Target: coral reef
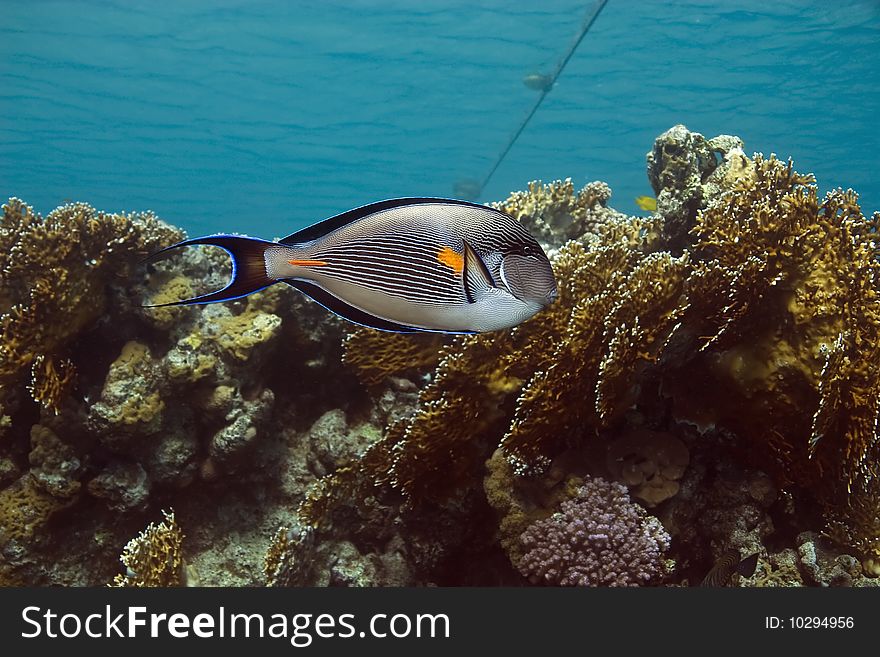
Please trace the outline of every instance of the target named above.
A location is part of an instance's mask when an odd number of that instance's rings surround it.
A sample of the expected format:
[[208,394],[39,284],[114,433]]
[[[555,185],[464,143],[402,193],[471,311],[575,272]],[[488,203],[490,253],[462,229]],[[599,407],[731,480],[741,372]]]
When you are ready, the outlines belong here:
[[[519,475],[541,474],[561,451],[600,438],[609,430],[628,432],[627,409],[637,408],[663,422],[688,422],[704,429],[723,427],[737,438],[744,457],[764,465],[778,484],[812,497],[825,507],[828,530],[872,559],[876,546],[876,437],[867,420],[876,417],[877,386],[864,364],[872,361],[856,345],[876,345],[876,250],[872,239],[878,215],[868,221],[860,213],[853,192],[832,191],[820,204],[810,180],[774,158],[744,158],[736,138],[708,140],[677,128],[658,139],[651,172],[659,198],[675,200],[675,211],[660,205],[656,218],[607,218],[592,231],[558,249],[552,261],[560,287],[560,299],[545,312],[504,334],[460,338],[446,348],[414,414],[391,425],[360,461],[314,489],[300,511],[304,521],[316,525],[336,503],[360,499],[377,486],[400,490],[410,506],[444,503],[479,481],[483,462],[499,444]],[[557,225],[572,208],[570,192],[533,186],[531,206],[520,193],[507,208],[522,215],[548,217],[543,226]],[[655,504],[672,495],[688,459],[679,447],[678,462],[643,495]],[[663,194],[686,187],[687,195]],[[813,423],[804,409],[816,409]],[[645,429],[663,430],[663,423]]]
[[[113,541],[176,491],[211,485],[233,474],[246,481],[257,474],[264,458],[256,446],[278,444],[269,429],[276,397],[269,384],[290,390],[297,425],[307,424],[332,404],[326,390],[336,388],[344,394],[356,385],[339,364],[341,333],[336,323],[314,320],[326,313],[285,288],[269,290],[243,301],[195,313],[192,308],[141,309],[143,301],[169,300],[222,285],[229,272],[228,260],[212,250],[191,250],[180,257],[146,266],[146,285],[134,267],[146,254],[181,238],[184,234],[148,214],[127,216],[100,213],[81,203],[57,209],[44,220],[15,198],[4,207],[2,277],[0,362],[0,496],[8,502],[0,513],[0,566],[4,581],[97,583],[105,577],[106,563],[90,575],[70,567],[68,554],[59,555],[55,544],[47,541],[49,520],[70,507],[81,508],[83,535],[91,529],[100,539],[82,549],[106,553]],[[283,335],[296,359],[293,366],[265,367]],[[278,309],[283,309],[288,320],[283,329]],[[186,514],[187,504],[174,504]]]
[[595,232],[597,226],[626,216],[607,206],[612,194],[610,187],[602,181],[591,182],[575,194],[573,182],[568,178],[563,181],[557,180],[547,184],[537,181],[529,181],[527,191],[513,192],[507,200],[490,205],[509,214],[526,226],[535,237],[549,245],[558,246],[568,239],[576,238],[587,232]]
[[577,491],[574,498],[563,503],[558,512],[529,526],[520,536],[525,551],[517,567],[535,583],[569,586],[639,586],[659,581],[664,572],[663,554],[669,548],[670,538],[657,519],[646,515],[641,507],[632,503],[624,486],[597,478],[587,480]]
[[43,218],[17,198],[11,198],[3,207],[3,216],[0,222],[0,276],[4,282],[0,299],[0,400],[10,398],[9,390],[31,373],[31,388],[36,399],[48,407],[57,410],[70,386],[72,367],[66,356],[71,341],[100,318],[107,306],[107,284],[113,278],[126,275],[140,257],[180,239],[182,232],[161,222],[152,214],[121,215],[100,213],[84,203],[69,204],[58,208]]
[[[140,308],[222,287],[229,277],[228,257],[218,249],[191,248],[132,272],[142,256],[182,236],[150,214],[112,215],[71,203],[41,218],[17,198],[5,204],[0,237],[0,583],[95,584],[113,579],[119,547],[170,505],[187,532],[186,582],[225,585],[368,585],[582,583],[698,584],[724,553],[759,554],[755,576],[734,578],[732,586],[865,586],[880,583],[880,489],[876,419],[880,410],[878,271],[878,214],[865,218],[851,189],[818,196],[812,177],[773,157],[746,157],[737,137],[704,137],[678,125],[657,139],[648,158],[648,175],[658,200],[651,217],[628,217],[610,207],[611,189],[597,181],[576,192],[571,180],[531,184],[496,205],[529,226],[549,252],[560,292],[554,305],[512,330],[472,336],[399,335],[353,328],[284,285],[242,299],[204,307]],[[130,543],[127,583],[184,583],[176,520],[170,516]],[[640,540],[650,540],[648,563],[602,569],[592,559],[599,542],[621,556]],[[622,513],[618,525],[590,516],[586,498]],[[164,531],[164,557],[148,537]]]

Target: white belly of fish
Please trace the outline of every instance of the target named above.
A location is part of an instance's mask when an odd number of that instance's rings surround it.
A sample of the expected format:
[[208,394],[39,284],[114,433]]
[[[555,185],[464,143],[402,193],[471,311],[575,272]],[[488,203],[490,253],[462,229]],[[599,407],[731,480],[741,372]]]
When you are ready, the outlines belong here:
[[496,288],[489,290],[472,303],[463,300],[459,303],[426,303],[410,301],[404,298],[315,273],[307,279],[315,283],[345,302],[365,312],[386,320],[412,327],[444,331],[480,332],[504,329],[517,325],[540,310],[541,305],[524,303],[505,291]]

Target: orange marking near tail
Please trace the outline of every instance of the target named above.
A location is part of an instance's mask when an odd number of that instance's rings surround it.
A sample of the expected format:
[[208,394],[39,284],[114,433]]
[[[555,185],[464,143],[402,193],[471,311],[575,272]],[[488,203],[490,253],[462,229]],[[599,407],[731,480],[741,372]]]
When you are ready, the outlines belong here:
[[452,249],[444,246],[440,250],[437,256],[438,261],[454,270],[456,274],[461,274],[464,267],[464,257]]
[[302,266],[306,267],[311,266],[323,266],[327,264],[327,262],[318,260],[289,260],[288,263],[294,266]]

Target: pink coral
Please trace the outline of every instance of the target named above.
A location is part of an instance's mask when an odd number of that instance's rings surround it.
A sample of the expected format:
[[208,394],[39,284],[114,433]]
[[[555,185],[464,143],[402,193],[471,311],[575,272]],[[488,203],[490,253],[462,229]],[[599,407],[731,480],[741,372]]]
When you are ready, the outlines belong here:
[[669,547],[670,537],[656,518],[647,515],[641,507],[631,502],[626,487],[597,478],[588,478],[573,498],[561,504],[560,511],[529,526],[520,536],[525,552],[518,565],[520,571],[535,583],[569,586],[641,586],[660,579],[664,571],[662,555]]

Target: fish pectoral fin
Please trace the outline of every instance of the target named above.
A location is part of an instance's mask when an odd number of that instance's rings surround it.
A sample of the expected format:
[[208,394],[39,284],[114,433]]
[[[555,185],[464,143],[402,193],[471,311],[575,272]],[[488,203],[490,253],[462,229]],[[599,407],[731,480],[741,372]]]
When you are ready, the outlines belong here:
[[477,294],[497,286],[491,273],[483,260],[469,244],[463,239],[464,253],[462,272],[463,286],[468,303],[475,303]]
[[315,283],[299,279],[285,279],[284,282],[297,289],[313,300],[344,319],[360,325],[380,330],[403,333],[420,332],[424,330],[383,319],[365,311],[359,309],[345,302]]

